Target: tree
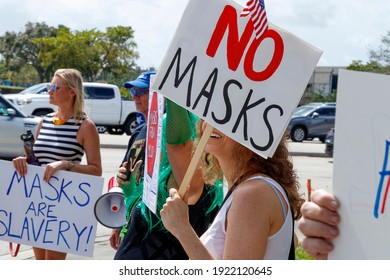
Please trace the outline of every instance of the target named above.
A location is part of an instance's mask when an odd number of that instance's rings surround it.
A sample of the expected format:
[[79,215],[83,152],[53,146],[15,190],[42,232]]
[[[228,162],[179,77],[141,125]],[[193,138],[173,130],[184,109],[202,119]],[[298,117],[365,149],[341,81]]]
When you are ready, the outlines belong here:
[[388,31],[386,35],[382,37],[381,44],[377,50],[370,50],[369,55],[370,61],[365,64],[359,60],[354,60],[346,69],[352,70],[368,72],[380,73],[385,74],[390,74],[390,31]]
[[28,22],[25,26],[25,32],[20,32],[17,34],[14,32],[7,32],[4,36],[0,37],[0,50],[5,60],[5,64],[8,69],[13,72],[19,72],[27,64],[32,66],[36,71],[41,82],[48,77],[47,69],[42,67],[40,59],[38,58],[39,46],[33,43],[34,38],[51,37],[55,37],[57,29],[53,27],[49,27],[46,23],[32,23]]
[[133,31],[131,27],[117,26],[119,27],[108,27],[106,33],[94,30],[80,31],[72,32],[66,28],[59,29],[56,37],[34,39],[34,43],[40,47],[38,56],[45,67],[49,67],[52,65],[56,68],[75,68],[81,71],[87,81],[95,81],[99,79],[104,71],[111,73],[114,77],[128,72],[131,68],[135,66],[135,59],[138,58],[138,54],[135,50],[136,44],[133,39]]
[[371,50],[370,53],[370,58],[373,60],[378,61],[378,63],[380,63],[384,66],[390,66],[390,31],[388,31],[386,35],[382,37],[381,41],[382,45],[380,46],[379,47],[377,51]]
[[95,81],[108,76],[114,79],[121,78],[130,72],[132,72],[136,65],[135,61],[139,56],[136,50],[137,45],[134,40],[134,30],[129,26],[108,27],[105,32],[95,30],[73,31],[64,26],[58,26],[58,28],[49,27],[44,23],[28,23],[26,26],[26,31],[17,34],[13,32],[7,32],[4,36],[0,37],[0,52],[3,56],[5,67],[9,70],[16,72],[20,72],[23,66],[30,65],[36,70],[38,77],[38,82],[42,82],[49,81],[53,75],[55,70],[61,68],[75,68],[81,71],[86,81]]

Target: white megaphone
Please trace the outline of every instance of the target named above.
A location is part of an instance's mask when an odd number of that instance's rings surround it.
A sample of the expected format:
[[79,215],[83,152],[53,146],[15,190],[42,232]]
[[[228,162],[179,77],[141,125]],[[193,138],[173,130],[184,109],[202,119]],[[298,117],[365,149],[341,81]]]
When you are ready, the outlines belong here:
[[104,194],[97,200],[95,204],[94,211],[95,216],[99,223],[106,227],[111,228],[119,228],[123,226],[127,223],[126,218],[126,208],[124,202],[124,197],[122,189],[117,182],[115,177],[112,177],[108,183],[108,192]]

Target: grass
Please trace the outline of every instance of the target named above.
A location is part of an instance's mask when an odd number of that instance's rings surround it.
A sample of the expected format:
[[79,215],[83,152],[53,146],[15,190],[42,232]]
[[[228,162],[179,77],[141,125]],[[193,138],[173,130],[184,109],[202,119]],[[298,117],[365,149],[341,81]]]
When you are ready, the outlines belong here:
[[314,258],[309,255],[302,247],[300,243],[298,243],[298,244],[295,251],[296,259],[297,260],[314,260]]

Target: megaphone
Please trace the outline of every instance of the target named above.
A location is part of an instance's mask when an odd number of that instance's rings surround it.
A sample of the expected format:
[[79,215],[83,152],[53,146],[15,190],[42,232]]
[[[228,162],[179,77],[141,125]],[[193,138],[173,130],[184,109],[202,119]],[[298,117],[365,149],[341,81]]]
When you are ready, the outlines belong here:
[[119,228],[123,226],[127,223],[126,218],[126,208],[124,204],[124,197],[122,189],[117,182],[115,177],[112,177],[108,183],[108,192],[102,195],[96,202],[94,208],[94,212],[95,216],[99,223],[106,227],[111,228]]

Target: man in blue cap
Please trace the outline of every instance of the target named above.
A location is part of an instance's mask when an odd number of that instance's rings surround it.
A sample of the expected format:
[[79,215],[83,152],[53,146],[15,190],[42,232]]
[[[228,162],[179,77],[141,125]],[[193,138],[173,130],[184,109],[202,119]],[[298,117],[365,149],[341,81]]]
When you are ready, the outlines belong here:
[[124,83],[124,87],[129,89],[132,97],[135,102],[136,107],[136,111],[141,114],[147,119],[148,111],[149,90],[150,80],[150,76],[156,74],[156,71],[147,71],[149,72],[144,72],[139,75],[135,80]]
[[[114,229],[110,238],[111,247],[117,250],[115,260],[176,259],[189,259],[178,240],[164,228],[159,213],[169,194],[168,189],[172,187],[178,188],[179,184],[175,180],[181,181],[188,167],[192,150],[197,118],[167,98],[166,103],[166,113],[163,121],[162,144],[158,184],[157,212],[153,214],[142,200],[145,149],[147,132],[147,127],[146,123],[134,130],[128,144],[128,149],[117,174],[117,181],[123,189],[127,214],[127,224],[120,229]],[[199,236],[206,230],[217,212],[218,205],[222,202],[222,188],[207,186],[199,176],[194,176],[188,196],[190,223]],[[136,105],[136,110],[144,115],[147,121],[148,111],[149,89],[150,77],[155,71],[143,72],[135,81],[126,82],[124,86],[129,89]],[[174,164],[170,164],[167,154],[172,160]]]
[[[150,76],[157,73],[154,71],[148,71],[140,74],[135,80],[126,82],[123,86],[131,91],[130,93],[135,103],[137,113],[142,114],[147,121],[148,115],[149,92],[150,82]],[[121,166],[125,166],[126,169],[129,170],[128,164],[137,162],[144,159],[146,141],[147,131],[147,125],[145,121],[137,127],[133,132],[129,140],[127,150],[122,161]],[[110,238],[110,243],[113,248],[117,250],[120,240],[120,233],[119,229],[114,229]],[[126,209],[128,213],[130,206],[128,202],[133,199],[131,192],[127,187],[121,187],[124,191]],[[137,180],[140,181],[143,174],[143,166],[137,170]],[[122,229],[122,237],[125,234]],[[117,180],[120,179],[117,175]],[[131,171],[131,166],[129,172]]]

